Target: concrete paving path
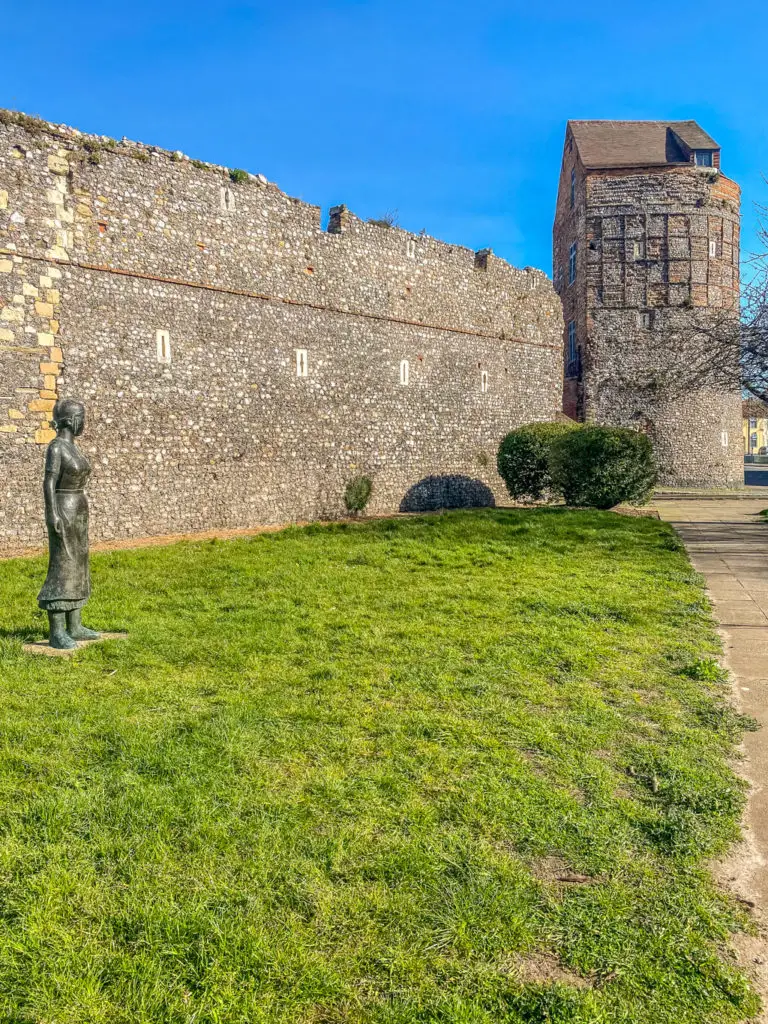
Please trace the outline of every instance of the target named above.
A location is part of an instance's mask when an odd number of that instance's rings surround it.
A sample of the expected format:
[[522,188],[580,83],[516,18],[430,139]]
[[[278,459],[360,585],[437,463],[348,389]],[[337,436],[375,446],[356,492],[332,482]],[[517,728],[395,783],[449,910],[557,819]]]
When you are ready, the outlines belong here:
[[[757,514],[768,506],[768,492],[763,499],[742,498],[732,499],[685,498],[657,500],[654,506],[662,518],[674,526],[684,543],[695,568],[703,574],[721,627],[727,663],[732,673],[739,709],[757,719],[762,729],[744,735],[745,762],[738,767],[752,788],[745,820],[745,839],[718,869],[718,875],[745,901],[754,905],[756,919],[762,935],[757,938],[739,937],[736,943],[743,965],[750,970],[768,1008],[768,814],[768,523]],[[768,1009],[759,1020],[768,1022]]]

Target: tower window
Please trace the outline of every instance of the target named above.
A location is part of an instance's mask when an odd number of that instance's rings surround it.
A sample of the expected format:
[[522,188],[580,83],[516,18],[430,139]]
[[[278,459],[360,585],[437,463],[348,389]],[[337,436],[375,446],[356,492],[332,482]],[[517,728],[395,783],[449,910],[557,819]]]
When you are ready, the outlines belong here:
[[642,241],[638,240],[633,240],[633,259],[639,259],[643,258],[643,245]]
[[713,154],[711,150],[694,150],[694,161],[696,166],[707,167],[713,167]]
[[579,376],[579,353],[576,330],[576,322],[572,320],[568,322],[567,335],[567,339],[566,377],[571,378]]
[[400,384],[406,387],[409,383],[409,360],[401,360],[400,365]]
[[577,243],[573,242],[570,247],[569,252],[569,284],[574,284],[576,277],[577,249]]
[[415,258],[416,252],[416,243],[414,239],[407,239],[407,256],[410,258]]
[[306,378],[308,375],[308,363],[307,350],[299,349],[295,350],[296,364],[296,376],[300,378]]
[[481,392],[485,394],[488,390],[488,372],[485,370],[481,370]]
[[171,352],[169,331],[165,330],[156,330],[157,361],[164,364],[171,364]]
[[710,239],[709,244],[709,258],[717,258],[719,254],[718,251],[718,241],[715,239]]
[[576,184],[576,176],[575,169],[571,169],[570,186],[570,206],[572,210],[575,206]]

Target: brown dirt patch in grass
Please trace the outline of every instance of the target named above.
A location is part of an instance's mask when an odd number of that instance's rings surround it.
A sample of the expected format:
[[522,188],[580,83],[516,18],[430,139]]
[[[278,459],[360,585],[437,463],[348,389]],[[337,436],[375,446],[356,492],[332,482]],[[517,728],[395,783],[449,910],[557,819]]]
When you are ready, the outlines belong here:
[[563,965],[556,955],[546,952],[538,952],[515,958],[510,965],[510,973],[519,978],[522,982],[530,984],[547,985],[558,983],[581,989],[593,988],[592,980],[571,970]]
[[577,885],[587,885],[597,883],[597,878],[574,871],[565,860],[556,856],[551,856],[538,859],[532,866],[532,871],[535,877],[541,881],[552,884]]

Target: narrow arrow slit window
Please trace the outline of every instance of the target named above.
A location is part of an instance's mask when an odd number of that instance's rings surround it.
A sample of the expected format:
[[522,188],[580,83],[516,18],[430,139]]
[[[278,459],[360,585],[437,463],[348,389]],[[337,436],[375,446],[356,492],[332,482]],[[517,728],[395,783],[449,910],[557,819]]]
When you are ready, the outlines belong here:
[[171,363],[171,357],[170,336],[168,330],[156,330],[157,361],[166,365]]

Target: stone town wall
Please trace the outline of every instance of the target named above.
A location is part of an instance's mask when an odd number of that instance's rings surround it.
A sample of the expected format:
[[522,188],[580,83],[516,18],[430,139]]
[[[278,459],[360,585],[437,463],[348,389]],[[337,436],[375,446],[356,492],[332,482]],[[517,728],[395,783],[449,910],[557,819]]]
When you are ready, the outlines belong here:
[[[739,316],[739,186],[721,174],[688,165],[639,169],[585,170],[567,139],[560,183],[554,233],[555,283],[563,300],[565,346],[568,322],[574,319],[581,357],[565,381],[566,411],[581,418],[643,428],[653,439],[664,484],[707,486],[740,486],[743,482],[740,394],[718,390],[700,391],[665,401],[653,401],[648,392],[632,386],[666,363],[665,338],[691,335],[703,316]],[[573,240],[578,244],[576,281],[569,285],[566,256]],[[576,171],[576,203],[570,204],[570,170]]]
[[[373,513],[417,506],[412,489],[427,477],[444,477],[430,499],[443,504],[447,486],[469,501],[503,497],[494,465],[497,443],[509,428],[529,420],[554,418],[562,402],[561,305],[544,273],[513,268],[492,255],[362,222],[343,208],[333,210],[328,230],[321,230],[319,209],[287,196],[261,176],[232,181],[226,169],[125,140],[118,143],[8,113],[0,115],[0,462],[0,548],[44,542],[41,487],[44,447],[52,436],[50,415],[56,396],[77,396],[87,404],[88,422],[81,446],[92,458],[92,537],[99,539],[338,516],[345,481],[364,471],[374,478]],[[421,486],[418,499],[429,504],[430,485]]]

